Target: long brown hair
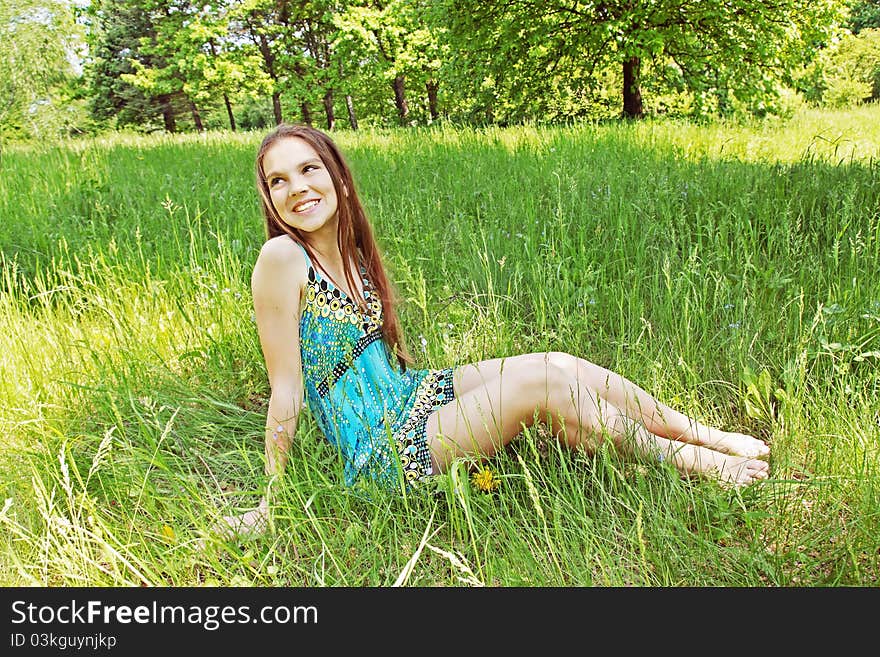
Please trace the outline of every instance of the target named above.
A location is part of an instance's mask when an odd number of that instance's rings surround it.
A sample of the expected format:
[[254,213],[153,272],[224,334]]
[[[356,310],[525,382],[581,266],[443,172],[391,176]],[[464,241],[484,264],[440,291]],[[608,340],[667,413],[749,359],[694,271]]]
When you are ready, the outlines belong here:
[[283,138],[299,138],[314,149],[326,167],[332,179],[338,201],[337,208],[338,226],[337,243],[342,256],[345,280],[358,305],[366,310],[366,302],[354,283],[351,261],[358,262],[357,254],[361,257],[373,290],[379,294],[383,310],[383,340],[403,368],[414,361],[407,351],[395,308],[396,300],[394,290],[385,273],[379,248],[375,240],[371,226],[358,196],[351,171],[338,147],[325,133],[309,126],[281,123],[264,138],[259,148],[256,160],[256,182],[265,221],[267,239],[286,234],[302,246],[317,265],[324,269],[317,257],[299,230],[285,223],[274,208],[263,169],[263,160],[269,148]]

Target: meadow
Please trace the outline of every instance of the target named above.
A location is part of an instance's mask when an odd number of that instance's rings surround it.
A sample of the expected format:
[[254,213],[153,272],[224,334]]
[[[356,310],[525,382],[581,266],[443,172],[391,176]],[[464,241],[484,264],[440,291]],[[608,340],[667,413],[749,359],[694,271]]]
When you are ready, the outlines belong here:
[[760,436],[772,444],[771,479],[744,489],[723,488],[712,481],[685,479],[663,464],[624,461],[607,446],[594,455],[563,450],[539,426],[525,431],[490,465],[499,487],[484,493],[469,478],[469,463],[461,461],[417,496],[345,489],[340,460],[304,411],[284,477],[275,484],[272,527],[262,536],[231,540],[205,534],[218,515],[254,507],[264,486],[263,437],[268,388],[250,300],[249,278],[265,234],[254,188],[253,159],[262,134],[225,132],[180,136],[120,134],[53,145],[6,147],[0,160],[0,441],[0,584],[50,586],[876,586],[880,569],[880,105],[836,112],[803,110],[790,119],[749,124],[670,121],[476,129],[448,127],[334,133],[352,168],[401,300],[400,316],[418,367],[441,367],[530,351],[562,350],[580,355],[630,378],[663,401],[707,423]]

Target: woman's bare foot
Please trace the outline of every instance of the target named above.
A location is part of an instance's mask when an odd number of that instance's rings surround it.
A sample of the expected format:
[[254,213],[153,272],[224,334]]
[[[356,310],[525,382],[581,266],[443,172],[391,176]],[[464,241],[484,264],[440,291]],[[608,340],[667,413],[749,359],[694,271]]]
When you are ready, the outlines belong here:
[[738,487],[752,484],[769,477],[769,465],[766,461],[744,456],[736,456],[724,454],[718,451],[704,447],[687,444],[682,446],[676,450],[671,459],[676,468],[683,473],[707,477],[716,478],[723,484]]
[[699,424],[694,430],[687,432],[690,434],[688,442],[725,454],[758,459],[768,459],[770,455],[770,447],[763,441],[750,435],[734,432],[726,432]]
[[758,459],[767,459],[770,455],[770,447],[763,441],[750,435],[734,432],[726,432],[714,430],[710,434],[712,442],[706,446],[729,455],[746,457]]

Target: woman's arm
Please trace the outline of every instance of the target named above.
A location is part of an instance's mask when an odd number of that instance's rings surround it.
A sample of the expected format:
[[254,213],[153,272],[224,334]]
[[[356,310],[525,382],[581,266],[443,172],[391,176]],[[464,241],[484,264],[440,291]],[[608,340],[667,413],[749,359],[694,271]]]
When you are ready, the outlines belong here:
[[268,503],[272,482],[284,472],[290,445],[295,432],[303,398],[303,384],[299,332],[300,299],[307,277],[306,263],[301,251],[288,237],[271,238],[262,248],[253,272],[251,282],[255,317],[271,390],[265,434],[266,473],[269,477],[269,483],[257,509],[238,516],[226,516],[220,524],[220,532],[251,533],[263,531],[269,518]]
[[306,280],[306,265],[301,251],[287,236],[268,240],[262,249],[254,269],[251,281],[255,316],[271,390],[265,436],[266,458],[266,473],[270,476],[282,474],[287,463],[287,453],[296,429],[297,419],[302,405],[303,387],[299,332],[300,299]]

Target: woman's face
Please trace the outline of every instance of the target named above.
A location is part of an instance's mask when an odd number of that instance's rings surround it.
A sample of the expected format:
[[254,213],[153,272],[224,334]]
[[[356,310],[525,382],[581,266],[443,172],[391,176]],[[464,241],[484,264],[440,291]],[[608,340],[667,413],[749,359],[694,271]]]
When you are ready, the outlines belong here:
[[326,229],[335,233],[337,229],[337,195],[329,172],[315,150],[305,141],[296,137],[278,139],[266,152],[262,162],[262,169],[268,185],[271,201],[280,218],[289,226],[311,233]]

